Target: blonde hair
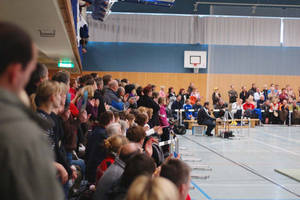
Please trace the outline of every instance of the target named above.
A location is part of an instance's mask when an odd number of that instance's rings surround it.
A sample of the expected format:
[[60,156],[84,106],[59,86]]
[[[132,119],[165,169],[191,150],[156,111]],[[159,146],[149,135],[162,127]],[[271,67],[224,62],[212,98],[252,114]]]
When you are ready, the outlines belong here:
[[109,153],[116,155],[120,153],[119,152],[122,146],[128,143],[128,139],[124,136],[120,135],[115,135],[110,137],[105,140],[104,141],[105,148],[107,149]]
[[55,81],[47,80],[48,81],[43,81],[38,87],[37,89],[35,98],[38,104],[37,106],[41,106],[39,105],[42,104],[49,102],[49,98],[53,95],[58,94],[61,92],[61,87],[59,83]]
[[129,189],[128,191],[126,200],[179,200],[179,192],[175,185],[170,181],[165,178],[159,177],[153,178],[145,176],[139,176],[132,184]]
[[67,94],[68,92],[68,86],[65,84],[61,82],[59,84],[60,91],[58,91],[62,94]]
[[86,85],[88,86],[84,86],[81,90],[80,95],[82,98],[84,95],[84,91],[87,91],[88,93],[88,98],[91,99],[94,97],[94,89],[92,85]]

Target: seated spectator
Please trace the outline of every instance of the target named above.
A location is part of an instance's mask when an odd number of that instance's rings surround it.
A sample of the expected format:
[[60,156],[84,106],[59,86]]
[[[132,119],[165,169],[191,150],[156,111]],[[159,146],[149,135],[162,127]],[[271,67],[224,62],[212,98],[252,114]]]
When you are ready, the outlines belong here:
[[88,140],[86,152],[87,174],[87,178],[90,183],[95,183],[96,177],[96,171],[97,167],[103,160],[106,156],[106,152],[104,146],[104,140],[108,138],[108,137],[107,133],[105,129],[114,121],[114,116],[112,112],[110,111],[105,111],[107,112],[102,113],[99,118],[99,124],[93,127],[92,133],[88,136]]
[[109,105],[111,105],[111,109],[112,109],[116,111],[120,111],[124,110],[124,105],[120,98],[117,95],[118,86],[118,82],[115,80],[113,80],[109,82],[108,87],[105,91],[104,94],[104,101]]
[[177,117],[177,114],[175,110],[178,109],[182,109],[183,107],[182,101],[181,97],[182,99],[181,95],[178,95],[176,98],[176,102],[175,100],[171,106],[171,108],[173,115],[173,116],[176,120]]
[[222,99],[218,99],[220,100],[216,103],[215,108],[217,111],[214,111],[213,114],[216,118],[220,118],[224,117],[225,111],[225,110],[228,106],[227,102],[226,104]]
[[124,172],[121,177],[112,187],[108,194],[110,200],[118,200],[125,199],[127,192],[128,191],[130,186],[137,177],[141,175],[149,176],[151,177],[155,171],[156,167],[155,163],[152,158],[144,154],[137,154],[128,160]]
[[199,100],[198,98],[192,108],[193,110],[194,108],[193,117],[196,118],[197,118],[198,114],[198,112],[202,107],[200,98]]
[[274,114],[271,115],[270,122],[273,124],[278,124],[280,123],[279,114],[278,109],[279,111],[279,99],[276,95],[275,97],[271,98],[270,111],[270,112]]
[[206,125],[207,126],[206,135],[209,136],[214,136],[211,133],[211,131],[215,128],[216,124],[216,122],[215,124],[216,119],[210,116],[209,107],[209,102],[205,102],[203,107],[202,107],[198,113],[198,117],[197,120],[198,124],[202,125]]
[[243,103],[243,108],[245,111],[248,110],[254,110],[255,109],[255,105],[253,104],[249,98],[248,98],[244,104]]
[[238,99],[235,103],[232,104],[231,108],[231,112],[234,118],[237,119],[241,119],[243,113],[241,112],[243,112],[243,108],[242,104],[243,100],[242,99]]
[[265,98],[263,94],[261,95],[260,96],[260,97],[258,101],[257,102],[257,108],[262,109],[263,103],[265,102]]
[[300,106],[298,105],[296,100],[293,100],[292,107],[291,111],[292,110],[293,111],[292,116],[292,123],[295,124],[300,124]]
[[119,120],[119,123],[121,127],[121,135],[126,136],[127,129],[129,128],[129,124],[124,120]]
[[161,167],[161,169],[160,176],[165,178],[169,180],[174,183],[177,187],[179,192],[179,199],[182,200],[190,199],[189,195],[188,195],[190,184],[191,178],[190,174],[191,170],[189,166],[185,163],[182,161],[178,159],[171,159],[164,163]]
[[288,124],[289,118],[289,106],[287,102],[288,101],[284,99],[282,102],[282,103],[279,108],[279,117],[281,121],[281,123],[283,123]]
[[125,117],[128,123],[129,128],[132,127],[135,123],[135,116],[132,114],[129,113],[125,115],[127,116]]
[[145,137],[146,137],[146,133],[142,126],[135,126],[137,127],[132,127],[127,130],[126,136],[130,142],[133,142],[141,145],[142,146],[143,146]]
[[96,190],[93,196],[93,200],[100,200],[98,199],[105,200],[109,200],[108,195],[107,195],[114,182],[115,182],[120,178],[124,171],[125,166],[129,159],[130,158],[135,154],[141,153],[141,150],[140,146],[135,143],[129,143],[122,146],[120,151],[120,155],[116,157],[114,163],[105,171],[103,175],[100,179],[97,185]]
[[148,176],[139,176],[131,185],[128,191],[126,200],[176,200],[180,200],[179,197],[178,190],[174,184],[167,179],[161,177],[157,177],[153,178]]
[[266,124],[270,123],[270,120],[273,114],[274,113],[269,111],[271,111],[271,105],[270,100],[267,99],[263,104],[261,107],[262,112],[263,110],[263,115],[262,119],[263,118],[262,122]]
[[139,99],[138,103],[138,107],[143,106],[143,107],[152,108],[153,112],[152,118],[149,118],[149,123],[150,127],[153,127],[159,125],[159,117],[158,113],[160,109],[160,108],[157,102],[155,102],[152,98],[152,86],[148,86],[143,89],[143,93],[144,95]]
[[185,106],[184,104],[183,109],[185,109],[185,119],[190,120],[193,118],[193,112],[187,110],[193,109],[192,108],[192,106],[190,102],[190,99],[187,99],[185,102]]
[[289,96],[288,97],[287,89],[286,88],[282,88],[282,91],[280,95],[279,94],[279,99],[281,103],[285,100],[288,100]]
[[104,139],[104,144],[107,154],[106,158],[103,160],[97,168],[96,177],[96,183],[98,183],[98,182],[102,176],[109,166],[113,164],[115,160],[116,156],[118,156],[120,152],[121,147],[129,142],[125,136],[118,135],[114,135],[105,140]]
[[115,122],[110,124],[106,127],[106,133],[108,137],[110,137],[116,135],[122,135],[121,126],[119,123]]
[[255,91],[253,98],[254,96],[254,101],[256,102],[260,99],[261,95],[263,95],[260,91],[260,89],[258,88],[256,88],[256,93]]

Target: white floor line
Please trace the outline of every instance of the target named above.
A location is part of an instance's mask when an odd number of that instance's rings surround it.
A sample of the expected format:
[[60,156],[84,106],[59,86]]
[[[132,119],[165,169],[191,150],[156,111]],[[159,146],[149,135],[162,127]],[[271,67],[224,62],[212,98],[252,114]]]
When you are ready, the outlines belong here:
[[300,153],[298,153],[291,151],[285,149],[277,146],[268,144],[269,143],[262,142],[253,138],[252,139],[252,140],[258,142],[256,143],[261,143],[262,144],[273,148],[276,149],[283,151],[287,153],[289,153],[293,155],[300,156]]

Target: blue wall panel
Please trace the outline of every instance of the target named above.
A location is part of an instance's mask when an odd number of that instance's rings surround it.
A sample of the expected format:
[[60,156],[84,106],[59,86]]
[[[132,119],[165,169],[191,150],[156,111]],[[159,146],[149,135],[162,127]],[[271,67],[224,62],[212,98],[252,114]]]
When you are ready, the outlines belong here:
[[[188,50],[195,51],[207,51],[207,45],[170,44],[155,44],[133,43],[113,43],[93,42],[89,42],[87,47],[88,51],[83,57],[83,69],[89,71],[113,71],[136,72],[158,72],[181,73],[193,73],[193,69],[188,69],[184,68],[184,51]],[[206,73],[207,69],[201,69],[199,73]]]

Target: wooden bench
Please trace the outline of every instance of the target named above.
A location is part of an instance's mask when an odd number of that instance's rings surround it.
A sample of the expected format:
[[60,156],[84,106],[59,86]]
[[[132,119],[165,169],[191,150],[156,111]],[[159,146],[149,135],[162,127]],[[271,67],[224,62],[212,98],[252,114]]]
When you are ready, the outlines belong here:
[[195,124],[197,124],[197,120],[184,120],[183,122],[189,123],[188,124],[188,129],[192,129],[192,126]]
[[[226,120],[226,121],[218,119],[217,121],[216,119],[215,135],[218,136],[219,134],[219,129],[225,129],[225,131],[229,131],[231,129],[251,128],[254,128],[257,122],[258,124],[259,120],[260,119],[242,119]],[[246,125],[238,125],[234,126],[230,124],[234,121],[239,122],[247,122],[250,124]]]

